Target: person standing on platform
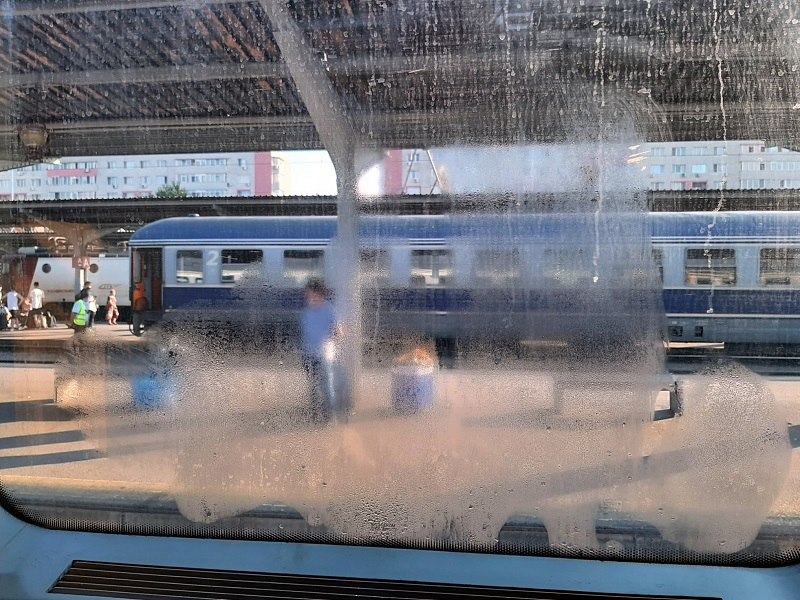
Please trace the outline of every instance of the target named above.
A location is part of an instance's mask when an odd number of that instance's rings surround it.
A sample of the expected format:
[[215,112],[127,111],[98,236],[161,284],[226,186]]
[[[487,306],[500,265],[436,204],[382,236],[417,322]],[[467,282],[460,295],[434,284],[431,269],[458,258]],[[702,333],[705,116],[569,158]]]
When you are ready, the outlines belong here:
[[106,309],[106,320],[109,325],[116,325],[119,315],[119,311],[117,305],[117,299],[115,290],[111,289],[107,300]]
[[87,328],[93,328],[94,320],[97,310],[97,304],[96,299],[92,292],[91,282],[87,281],[85,284],[81,294],[85,291],[87,294],[85,301],[87,306],[88,314],[89,314]]
[[10,313],[9,326],[12,329],[19,329],[21,326],[19,320],[19,298],[17,293],[13,287],[5,295],[3,298],[6,307]]
[[32,314],[42,314],[44,303],[45,295],[43,291],[39,286],[39,282],[34,282],[33,287],[29,294],[29,299],[31,303],[31,308]]
[[88,301],[89,293],[85,287],[81,292],[73,305],[70,316],[73,329],[75,330],[76,334],[83,333],[89,325],[89,318]]
[[327,289],[321,279],[311,278],[305,288],[305,307],[301,315],[300,322],[301,337],[300,342],[301,361],[311,386],[311,406],[312,418],[317,421],[325,421],[329,420],[336,401],[334,375],[331,355],[326,357],[326,353],[332,353],[335,338],[341,335],[341,329],[337,322],[333,305],[329,302]]
[[30,316],[33,322],[36,327],[45,327],[47,324],[43,314],[44,299],[45,297],[43,290],[40,289],[38,282],[34,282],[33,287],[28,296],[31,306],[31,311]]

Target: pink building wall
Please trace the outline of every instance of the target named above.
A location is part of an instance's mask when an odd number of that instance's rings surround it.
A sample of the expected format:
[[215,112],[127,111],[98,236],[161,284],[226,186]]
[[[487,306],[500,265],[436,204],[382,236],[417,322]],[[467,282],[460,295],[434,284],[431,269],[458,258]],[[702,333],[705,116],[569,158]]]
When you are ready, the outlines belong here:
[[256,152],[254,155],[253,175],[254,179],[254,194],[257,196],[268,196],[272,194],[273,187],[272,164],[271,152]]

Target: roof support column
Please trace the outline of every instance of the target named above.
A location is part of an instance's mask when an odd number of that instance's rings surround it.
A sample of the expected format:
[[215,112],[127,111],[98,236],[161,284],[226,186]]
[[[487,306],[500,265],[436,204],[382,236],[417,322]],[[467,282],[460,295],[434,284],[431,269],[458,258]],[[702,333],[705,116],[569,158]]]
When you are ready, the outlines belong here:
[[353,386],[354,400],[358,401],[358,384],[361,367],[362,335],[361,312],[361,294],[359,274],[359,217],[356,192],[357,179],[366,160],[366,154],[358,150],[358,134],[345,104],[334,88],[316,52],[311,46],[292,15],[286,0],[260,0],[261,4],[272,26],[271,33],[280,49],[284,61],[322,141],[332,160],[337,175],[337,239],[335,244],[336,268],[333,284],[336,295],[336,304],[343,323],[342,354],[347,375]]

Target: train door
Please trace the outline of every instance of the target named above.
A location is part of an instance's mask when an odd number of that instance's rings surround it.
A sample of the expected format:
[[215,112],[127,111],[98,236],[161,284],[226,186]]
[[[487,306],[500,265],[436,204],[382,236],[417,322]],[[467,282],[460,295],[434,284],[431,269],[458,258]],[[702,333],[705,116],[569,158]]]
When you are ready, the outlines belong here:
[[131,257],[131,286],[130,290],[132,315],[132,330],[135,335],[141,335],[144,327],[160,320],[162,311],[163,261],[162,259],[162,248],[137,248],[132,250]]

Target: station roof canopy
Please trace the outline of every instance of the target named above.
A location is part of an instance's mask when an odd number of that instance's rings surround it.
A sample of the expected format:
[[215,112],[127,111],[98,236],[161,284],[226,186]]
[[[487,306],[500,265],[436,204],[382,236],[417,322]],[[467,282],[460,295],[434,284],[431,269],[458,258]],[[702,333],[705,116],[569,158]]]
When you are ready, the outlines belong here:
[[556,141],[628,128],[643,140],[765,139],[791,147],[796,137],[800,103],[797,3],[768,0],[720,0],[716,3],[675,0],[317,0],[178,0],[13,0],[2,3],[0,66],[0,160],[15,164],[37,157],[319,148],[321,139],[306,102],[314,90],[302,90],[295,84],[269,18],[272,5],[281,4],[303,35],[305,60],[326,76],[342,117],[350,123],[360,145],[367,148],[426,147],[460,144],[511,144]]

